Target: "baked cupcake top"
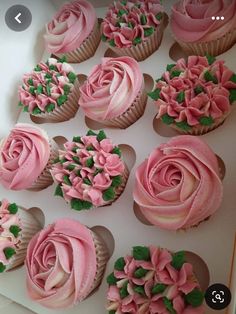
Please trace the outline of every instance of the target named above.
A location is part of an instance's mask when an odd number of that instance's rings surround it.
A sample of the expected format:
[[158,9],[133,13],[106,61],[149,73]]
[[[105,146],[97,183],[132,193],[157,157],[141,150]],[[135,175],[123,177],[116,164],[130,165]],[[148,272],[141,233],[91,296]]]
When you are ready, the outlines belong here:
[[93,284],[97,269],[96,252],[92,235],[89,229],[77,221],[70,219],[58,219],[55,223],[48,226],[33,237],[28,246],[27,251],[26,263],[27,277],[27,290],[30,297],[42,305],[49,308],[64,308],[69,307],[83,300],[89,292]]
[[201,314],[205,313],[203,306],[204,295],[194,274],[192,265],[186,261],[185,252],[181,251],[176,253],[172,253],[165,249],[153,246],[148,247],[144,246],[133,247],[132,254],[124,257],[120,257],[115,263],[114,268],[114,272],[107,277],[107,281],[109,288],[107,295],[108,303],[107,309],[111,314],[134,313],[138,313],[143,314],[148,313],[171,314]]
[[226,66],[222,60],[218,60],[209,56],[205,57],[195,56],[190,56],[186,62],[184,59],[179,59],[176,64],[171,64],[167,65],[166,71],[157,82],[154,90],[148,95],[154,100],[158,110],[157,118],[161,118],[164,123],[169,124],[173,124],[177,127],[186,131],[197,125],[210,126],[219,118],[230,112],[232,103],[236,100],[236,75]]
[[114,5],[111,5],[102,24],[102,40],[109,43],[109,45],[113,47],[124,48],[128,48],[146,41],[155,31],[159,27],[162,20],[164,16],[164,10],[160,0],[146,0],[142,1],[134,0],[114,1]]
[[70,52],[80,47],[84,40],[89,36],[92,31],[97,20],[96,13],[94,8],[89,1],[81,0],[76,0],[69,3],[64,4],[61,8],[55,15],[52,20],[46,26],[45,43],[47,50],[51,53],[58,53],[58,54]]
[[50,146],[48,137],[45,131],[38,127],[29,124],[17,123],[8,136],[1,141],[0,146],[0,182],[5,188],[13,190],[20,190],[30,188],[47,165],[50,155]]
[[[186,42],[206,42],[218,39],[225,35],[228,32],[236,28],[236,0],[230,0],[221,1],[215,0],[206,0],[208,1],[201,0],[197,1],[191,0],[180,0],[172,6],[172,13],[170,23],[173,34],[179,40]],[[223,16],[225,19],[216,20],[211,17]]]
[[74,85],[76,79],[76,75],[73,69],[69,64],[65,62],[65,58],[58,60],[53,58],[49,58],[47,62],[40,62],[31,72],[24,75],[23,80],[23,85],[19,87],[18,93],[19,101],[19,106],[23,107],[23,111],[31,114],[36,115],[43,113],[49,113],[53,111],[57,108],[61,106],[68,100],[68,96],[70,92]]
[[126,57],[110,58],[102,58],[101,64],[97,65],[93,68],[86,81],[80,88],[80,93],[79,104],[87,116],[95,120],[109,120],[118,117],[126,111],[130,107],[141,90],[143,85],[143,77],[138,63],[134,58],[124,56]]
[[137,168],[135,184],[133,196],[135,201],[139,206],[142,213],[146,218],[150,222],[154,225],[167,229],[173,230],[184,229],[195,226],[212,215],[219,207],[222,201],[223,187],[220,178],[218,162],[214,153],[206,143],[197,137],[189,135],[181,135],[173,138],[166,143],[161,145],[153,151],[147,159]]
[[90,209],[93,205],[96,207],[106,205],[116,198],[116,191],[123,184],[123,176],[125,169],[125,164],[121,157],[121,152],[118,146],[116,146],[107,138],[105,132],[101,131],[97,134],[90,130],[86,136],[81,136],[74,137],[72,141],[65,143],[65,151],[59,151],[59,158],[55,162],[52,168],[51,172],[55,182],[58,184],[56,189],[55,194],[64,197],[65,200],[70,203],[71,207],[76,210]]
[[21,242],[21,238],[20,236],[22,228],[21,220],[17,214],[18,210],[18,206],[14,203],[9,203],[9,200],[3,199],[0,203],[0,273],[1,273],[7,270],[7,266],[11,263],[12,258],[15,254],[18,247]]

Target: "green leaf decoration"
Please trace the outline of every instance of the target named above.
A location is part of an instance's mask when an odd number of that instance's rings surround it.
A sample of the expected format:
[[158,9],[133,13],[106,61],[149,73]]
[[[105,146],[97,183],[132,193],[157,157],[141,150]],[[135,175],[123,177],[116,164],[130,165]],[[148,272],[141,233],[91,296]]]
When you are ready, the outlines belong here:
[[75,73],[71,72],[69,72],[67,76],[69,80],[70,83],[74,84],[75,81],[77,77]]
[[167,287],[167,285],[158,283],[154,285],[151,292],[152,292],[153,295],[159,294],[164,292]]
[[49,70],[53,71],[57,71],[57,67],[54,65],[49,65]]
[[176,100],[178,103],[183,103],[185,99],[185,93],[186,92],[182,91],[177,95]]
[[186,262],[185,253],[184,251],[180,251],[175,253],[172,255],[172,260],[171,264],[176,270],[180,270],[185,262]]
[[150,252],[148,247],[144,246],[137,246],[133,247],[133,252],[132,254],[135,260],[139,260],[150,261]]
[[217,77],[213,75],[208,71],[207,70],[204,74],[204,78],[207,82],[211,81],[216,84],[218,83]]
[[137,278],[141,278],[145,276],[148,272],[149,271],[141,267],[139,267],[139,269],[138,267],[134,273],[134,277]]
[[37,87],[36,93],[38,94],[42,94],[43,92],[43,87],[40,83]]
[[216,58],[215,57],[208,54],[206,54],[206,57],[208,61],[208,64],[211,65],[215,62]]
[[19,100],[18,105],[19,107],[23,107],[24,106],[22,102],[20,101]]
[[116,311],[115,310],[111,310],[107,313],[110,314],[116,314]]
[[76,146],[72,148],[72,152],[77,153],[77,150],[80,149]]
[[69,85],[64,85],[63,89],[66,96],[67,95],[70,93],[70,89],[71,89]]
[[114,273],[111,273],[111,274],[107,276],[106,281],[108,284],[109,285],[116,285],[116,284],[118,280],[114,275]]
[[91,186],[92,185],[91,181],[87,178],[84,178],[83,180],[83,184],[84,183]]
[[236,74],[233,74],[230,79],[230,81],[234,82],[235,84],[236,82]]
[[231,105],[235,100],[236,102],[236,89],[230,89],[229,92],[230,90],[230,94],[229,98]]
[[46,73],[45,76],[46,79],[51,79],[52,77],[53,76],[49,73]]
[[163,122],[164,123],[168,125],[169,125],[173,123],[174,123],[174,118],[170,116],[166,113],[167,114],[164,114],[161,118],[161,119]]
[[104,171],[102,170],[104,169],[100,168],[101,169],[97,168],[94,173],[94,178],[98,173],[102,173]]
[[39,109],[41,108],[35,107],[32,112],[33,115],[37,115],[42,113],[43,112]]
[[143,25],[147,24],[147,18],[143,13],[140,17],[141,25]]
[[134,27],[132,23],[132,22],[129,21],[128,24],[127,24],[129,28],[133,29]]
[[127,281],[120,290],[120,295],[121,299],[123,299],[129,295],[127,288],[128,284],[128,281]]
[[123,257],[121,257],[117,259],[114,265],[115,270],[122,271],[124,270],[125,265],[125,261]]
[[30,79],[29,78],[27,82],[30,86],[34,86],[33,79],[31,78]]
[[42,68],[38,65],[36,65],[36,68],[35,66],[34,71],[40,72],[41,70],[42,72]]
[[86,147],[87,151],[94,151],[96,149],[92,146],[94,145],[90,145]]
[[143,296],[145,296],[145,294],[146,296],[145,291],[143,286],[137,286],[134,288],[134,292],[135,292]]
[[97,136],[97,139],[100,143],[102,140],[107,138],[105,132],[102,130],[100,130]]
[[48,112],[48,113],[53,111],[55,109],[55,105],[52,103],[48,104],[45,108],[46,112]]
[[172,68],[176,66],[176,64],[167,64],[166,69],[166,71],[170,72],[172,69]]
[[101,35],[101,39],[104,43],[105,42],[107,41],[107,37],[103,34]]
[[144,36],[147,37],[151,36],[154,32],[154,27],[149,27],[151,28],[145,28],[144,31]]
[[141,37],[137,37],[133,40],[133,44],[136,45],[141,43],[142,41]]
[[[68,161],[66,158],[62,158],[60,161],[61,165],[62,164]],[[73,160],[73,157],[72,158]]]
[[7,260],[9,260],[16,252],[14,248],[10,247],[7,247],[3,249],[4,254]]
[[85,210],[91,209],[90,208],[94,205],[91,202],[85,201],[78,199],[72,199],[70,203],[72,209],[74,209],[78,211]]
[[196,288],[194,290],[189,293],[185,296],[185,301],[193,307],[197,307],[201,305],[202,304],[204,299],[204,295],[202,291]]
[[87,159],[86,162],[86,167],[92,168],[94,164],[94,162],[93,157],[91,157]]
[[23,108],[23,112],[29,112],[29,108],[30,107],[26,106]]
[[72,141],[78,143],[82,143],[81,138],[81,136],[74,136]]
[[189,131],[191,128],[191,126],[186,122],[188,121],[184,121],[180,122],[175,122],[175,125],[179,128],[185,131]]
[[18,211],[18,205],[17,207],[16,203],[10,203],[12,204],[8,205],[8,210],[10,213],[11,214],[16,214]]
[[118,187],[122,184],[123,180],[121,175],[119,175],[112,178],[112,186],[114,187]]
[[114,39],[112,39],[108,41],[109,45],[113,47],[117,46],[116,45]]
[[170,75],[171,78],[178,77],[179,77],[182,72],[183,71],[177,70],[173,70]]
[[97,135],[94,131],[90,130],[89,130],[86,135],[87,136],[97,136]]
[[80,165],[81,163],[79,157],[75,156],[72,157],[72,158],[74,162]]
[[62,106],[67,100],[68,99],[67,95],[61,95],[57,98],[56,102],[57,101],[58,106]]
[[203,87],[199,85],[200,86],[196,86],[194,89],[195,96],[196,95],[197,95],[203,92],[204,92],[204,88]]
[[72,164],[69,165],[65,168],[70,171],[73,171],[74,170],[76,166]]
[[135,3],[134,6],[138,7],[136,8],[141,8],[141,4],[140,3]]
[[158,88],[153,91],[148,93],[148,96],[152,98],[152,99],[156,101],[160,98],[160,94],[161,90],[162,89]]
[[121,151],[119,147],[114,147],[114,149],[112,151],[113,154],[117,154],[120,158],[121,156]]
[[199,121],[201,125],[206,126],[212,125],[214,123],[214,119],[210,116],[209,117],[205,116],[204,116],[202,117],[201,117]]
[[56,157],[53,161],[52,163],[54,164],[60,162],[60,158],[58,157]]
[[2,273],[6,270],[6,266],[1,262],[0,263],[0,273]]
[[128,13],[126,10],[122,9],[121,8],[118,12],[117,16],[120,17],[124,16],[123,15]]
[[108,189],[103,192],[103,200],[106,202],[114,199],[115,197],[115,192],[113,187],[109,187]]
[[13,234],[15,238],[17,238],[19,234],[22,229],[17,225],[11,225],[9,229],[9,231]]
[[162,19],[163,15],[162,11],[161,13],[160,11],[157,15],[156,13],[156,16],[155,16],[158,21],[160,21]]
[[126,6],[127,2],[128,1],[124,0],[120,2],[122,3],[121,4],[124,6]]
[[64,175],[63,178],[63,182],[67,185],[72,186],[72,184],[70,180],[68,175]]
[[81,169],[79,169],[76,174],[77,176],[81,177]]
[[35,92],[36,88],[31,86],[29,89],[29,93],[33,95],[35,95]]
[[169,312],[169,313],[174,314],[176,314],[176,312],[173,307],[172,301],[167,298],[168,297],[163,297],[163,302],[166,308]]
[[62,57],[58,59],[58,62],[62,63],[67,62],[66,56],[64,54]]

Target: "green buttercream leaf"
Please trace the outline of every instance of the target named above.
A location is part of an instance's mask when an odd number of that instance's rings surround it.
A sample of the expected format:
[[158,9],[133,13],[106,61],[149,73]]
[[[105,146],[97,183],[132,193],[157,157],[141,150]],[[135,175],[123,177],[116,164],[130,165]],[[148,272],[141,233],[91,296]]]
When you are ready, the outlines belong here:
[[132,254],[135,260],[139,260],[150,261],[150,252],[148,247],[144,246],[137,246],[133,247],[133,254]]
[[101,35],[101,39],[104,43],[105,42],[107,41],[107,37],[103,34]]
[[10,213],[11,214],[16,214],[18,211],[18,205],[17,207],[16,203],[10,203],[12,204],[8,205],[8,210]]
[[151,28],[145,28],[144,31],[144,36],[147,37],[151,36],[154,32],[154,27],[149,27]]
[[81,177],[81,169],[78,169],[77,173],[75,174],[80,177]]
[[141,37],[137,37],[133,40],[133,44],[136,45],[141,43],[142,41]]
[[140,17],[141,24],[143,25],[147,24],[147,19],[145,15],[143,13]]
[[82,143],[81,138],[81,136],[74,136],[72,141],[78,143]]
[[34,86],[33,79],[31,78],[30,79],[29,78],[27,82],[30,86]]
[[67,95],[61,95],[57,98],[57,102],[58,106],[60,106],[64,104],[67,100],[68,99]]
[[117,16],[120,17],[124,16],[123,15],[128,13],[126,10],[122,9],[121,8],[118,12]]
[[207,70],[204,74],[204,78],[207,82],[211,81],[216,84],[218,83],[217,77],[213,75],[208,71]]
[[164,292],[167,287],[167,285],[158,283],[154,285],[151,292],[152,292],[153,295],[159,294]]
[[70,88],[72,88],[68,85],[64,85],[63,89],[66,96],[67,95],[70,93]]
[[230,90],[230,94],[229,98],[231,105],[235,100],[236,102],[236,89],[230,89],[229,92]]
[[55,109],[55,105],[52,103],[48,104],[45,108],[46,112],[48,112],[48,113],[53,111]]
[[109,187],[108,189],[103,192],[103,200],[106,202],[114,199],[115,197],[115,192],[113,187]]
[[60,162],[60,158],[58,157],[56,157],[53,161],[52,163],[54,164]]
[[67,62],[66,56],[64,54],[62,57],[58,59],[58,62],[62,63]]
[[40,83],[37,87],[37,91],[36,89],[37,94],[42,94],[43,92],[43,87]]
[[75,81],[77,77],[75,73],[71,72],[69,72],[67,76],[69,80],[70,83],[74,84]]
[[102,173],[103,171],[103,169],[99,168],[101,169],[97,168],[94,173],[94,178],[98,173]]
[[66,168],[67,170],[72,171],[74,170],[76,166],[72,164],[69,164]]
[[166,113],[167,114],[164,114],[161,118],[161,119],[163,122],[164,123],[168,125],[169,125],[173,123],[174,123],[174,118],[170,116]]
[[111,310],[107,313],[110,314],[116,314],[116,311],[115,310]]
[[138,7],[136,8],[141,8],[141,4],[140,3],[135,3],[134,6]]
[[123,180],[121,175],[119,175],[112,178],[112,186],[114,187],[118,187],[122,184]]
[[114,273],[111,273],[111,274],[107,276],[106,281],[108,284],[109,285],[116,285],[116,284],[118,280],[114,275]]
[[112,39],[108,41],[109,45],[113,47],[117,46],[116,45],[114,39]]
[[80,165],[81,163],[79,157],[75,156],[72,157],[72,158],[74,162]]
[[234,82],[235,84],[236,82],[236,74],[233,74],[230,79],[230,81]]
[[129,21],[128,24],[127,24],[129,28],[133,29],[134,27],[132,23],[132,22]]
[[6,266],[1,262],[0,263],[0,273],[2,273],[6,270]]
[[28,106],[26,106],[23,108],[23,112],[29,112],[29,110]]
[[84,210],[88,210],[89,209],[93,206],[91,202],[86,201],[78,199],[72,199],[70,203],[72,209],[74,209],[78,211]]
[[4,254],[7,260],[9,260],[16,252],[14,248],[10,247],[7,247],[3,249]]
[[62,164],[68,161],[66,158],[62,158],[60,161],[61,165]]
[[183,91],[179,92],[179,93],[176,98],[176,101],[179,103],[183,103],[185,99],[185,93],[186,92]]
[[124,6],[126,6],[127,2],[128,1],[124,0],[120,2],[122,3],[121,4]]
[[204,88],[203,87],[199,85],[200,86],[196,86],[194,89],[195,96],[196,95],[197,95],[203,92],[204,92]]
[[145,276],[148,272],[149,271],[141,267],[139,267],[139,269],[138,267],[134,273],[134,277],[137,278],[141,278]]
[[57,71],[57,67],[54,65],[49,65],[49,70],[53,71],[51,70],[56,71]]
[[72,186],[72,184],[70,180],[68,175],[64,175],[63,178],[63,182],[67,185]]
[[86,135],[87,136],[97,136],[97,135],[94,131],[90,130],[89,130]]
[[77,153],[77,150],[80,149],[76,146],[72,148],[72,152]]
[[172,69],[172,68],[176,66],[176,64],[167,64],[166,69],[166,71],[170,72]]
[[34,71],[40,72],[41,70],[42,72],[42,68],[38,65],[36,65],[36,68],[35,66]]
[[120,158],[121,156],[121,151],[119,147],[114,147],[112,151],[113,154],[117,154]]
[[155,16],[158,21],[160,21],[162,19],[163,15],[162,11],[161,13],[160,11],[157,15],[156,13],[156,16]]
[[208,64],[211,65],[215,62],[216,58],[215,57],[208,54],[206,54],[206,57],[208,61]]
[[22,102],[20,100],[18,103],[19,108],[20,107],[24,106]]
[[92,168],[94,164],[94,162],[93,157],[91,157],[87,159],[86,162],[86,167]]
[[148,93],[148,96],[152,98],[152,99],[157,101],[160,97],[160,94],[161,90],[162,89],[158,88],[153,91]]
[[13,234],[15,238],[17,238],[19,234],[22,229],[17,225],[11,225],[9,229],[9,231]]
[[197,307],[201,305],[202,304],[204,299],[204,295],[203,292],[196,288],[194,290],[189,293],[185,296],[185,301],[193,307]]
[[42,113],[43,112],[39,109],[41,108],[35,107],[32,112],[33,115],[37,115]]
[[125,261],[123,257],[121,257],[117,259],[114,265],[115,270],[122,271],[124,270],[125,265]]
[[91,181],[87,178],[84,178],[83,180],[83,184],[84,183],[91,186],[92,185]]
[[29,93],[33,95],[35,95],[35,92],[36,88],[32,86],[29,88]]
[[170,75],[171,78],[178,77],[179,77],[182,72],[181,70],[173,70]]
[[129,293],[127,289],[128,283],[128,281],[127,281],[120,290],[119,293],[120,291],[120,295],[121,299],[123,299],[129,295]]
[[201,125],[206,126],[212,125],[214,123],[214,119],[210,116],[209,117],[205,116],[204,116],[200,118],[199,121]]
[[134,288],[134,292],[135,292],[143,296],[145,296],[145,294],[146,296],[145,291],[143,286],[137,286]]
[[163,297],[163,302],[166,308],[169,312],[169,313],[174,314],[176,314],[176,310],[175,312],[172,301],[166,297]]
[[94,151],[96,149],[91,145],[90,145],[86,147],[86,150],[89,151]]
[[104,131],[102,130],[100,130],[97,136],[97,140],[100,142],[105,139],[106,139],[106,135]]
[[186,122],[188,121],[183,121],[179,122],[175,122],[175,125],[179,128],[185,131],[189,131],[191,128],[191,126]]
[[180,270],[185,262],[186,262],[185,256],[185,252],[184,251],[180,251],[175,253],[172,255],[172,260],[171,264],[175,269]]
[[46,79],[51,79],[52,77],[53,76],[49,73],[46,73],[45,76]]

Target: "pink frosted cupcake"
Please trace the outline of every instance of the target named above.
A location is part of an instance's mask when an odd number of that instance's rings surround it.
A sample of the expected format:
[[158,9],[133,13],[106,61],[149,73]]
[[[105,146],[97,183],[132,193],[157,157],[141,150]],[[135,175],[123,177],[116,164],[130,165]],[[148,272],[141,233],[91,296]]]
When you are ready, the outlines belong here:
[[172,230],[187,229],[197,225],[215,213],[220,206],[222,200],[223,188],[220,176],[219,166],[215,155],[208,145],[197,137],[187,135],[173,137],[169,142],[161,145],[153,151],[150,155],[136,170],[136,178],[133,196],[141,211],[145,218],[152,224],[162,228]]
[[[176,40],[184,50],[186,52],[191,55],[204,55],[209,54],[215,56],[224,52],[233,46],[236,41],[236,0],[224,0],[226,1],[210,0],[207,1],[203,0],[196,1],[192,0],[180,0],[172,6],[172,13],[170,23],[173,34]],[[216,17],[220,17],[219,21]]]
[[168,314],[202,314],[206,313],[203,303],[204,301],[204,294],[196,277],[192,265],[188,263],[184,251],[172,253],[166,249],[153,246],[148,247],[144,246],[134,246],[131,254],[124,257],[120,257],[115,263],[114,268],[114,272],[107,277],[107,282],[109,286],[107,296],[108,302],[107,309],[110,314],[135,313],[145,314],[149,313]]
[[80,93],[79,104],[85,113],[86,116],[107,126],[111,126],[121,128],[126,128],[132,124],[143,115],[147,100],[147,95],[145,91],[143,75],[140,70],[139,64],[133,58],[127,57],[120,57],[118,58],[103,58],[101,64],[97,65],[93,68],[86,81],[80,88]]
[[194,135],[198,135],[206,133],[216,128],[222,124],[231,111],[231,106],[236,100],[236,75],[226,66],[222,60],[216,61],[213,57],[207,56],[208,57],[189,56],[187,62],[183,59],[178,60],[176,64],[171,64],[167,65],[166,71],[157,82],[154,90],[148,95],[153,99],[158,110],[157,118],[181,133],[186,133]]
[[55,309],[72,307],[88,297],[91,292],[96,289],[101,282],[109,256],[106,246],[98,235],[77,221],[69,219],[61,219],[48,226],[33,237],[28,246],[26,260],[27,280],[27,288],[28,294],[31,299],[48,308]]
[[52,184],[52,178],[50,174],[49,169],[54,159],[58,156],[57,148],[52,139],[49,143],[49,139],[45,131],[38,127],[28,124],[17,124],[11,131],[9,135],[0,142],[0,183],[6,188],[12,190],[21,190],[25,189],[32,190],[40,190]]
[[0,273],[7,271],[16,267],[24,263],[24,258],[25,260],[27,246],[32,237],[41,229],[39,222],[28,212],[23,208],[18,206],[14,203],[10,203],[4,198],[0,204]]
[[90,130],[86,136],[81,136],[74,137],[72,141],[64,144],[65,151],[59,151],[59,158],[53,166],[51,172],[54,180],[57,184],[55,195],[61,196],[70,204],[71,208],[79,211],[93,207],[98,207],[108,205],[115,201],[121,194],[125,187],[128,177],[129,172],[122,158],[120,149],[112,143],[110,139],[106,138],[104,131],[101,131],[97,134]]
[[69,64],[65,62],[65,59],[61,60],[57,60],[53,58],[49,58],[47,62],[40,62],[31,72],[24,75],[23,80],[23,85],[19,87],[18,93],[19,101],[19,106],[22,107],[24,112],[30,113],[30,115],[38,117],[43,122],[59,122],[68,120],[73,117],[74,117],[79,107],[78,105],[79,91],[79,83],[73,69]]
[[126,1],[115,1],[113,5],[111,5],[102,24],[102,40],[107,43],[110,48],[117,54],[121,56],[127,55],[134,58],[138,61],[141,61],[145,59],[158,49],[161,43],[164,30],[167,23],[163,7],[160,0],[146,0],[144,1],[132,0]]
[[45,42],[46,48],[49,52],[59,57],[66,56],[68,62],[72,62],[79,63],[93,56],[100,42],[100,29],[94,8],[89,1],[81,0],[76,0],[65,4],[61,8],[55,15],[52,20],[46,26]]

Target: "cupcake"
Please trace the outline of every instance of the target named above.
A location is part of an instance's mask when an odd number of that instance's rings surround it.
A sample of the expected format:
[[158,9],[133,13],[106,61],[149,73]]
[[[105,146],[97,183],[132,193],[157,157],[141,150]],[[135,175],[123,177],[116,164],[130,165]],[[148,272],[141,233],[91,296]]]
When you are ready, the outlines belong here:
[[127,57],[119,57],[117,58],[103,58],[101,64],[95,66],[92,70],[84,84],[80,88],[80,93],[79,104],[83,110],[86,116],[107,126],[122,128],[126,128],[132,124],[143,115],[147,100],[147,95],[145,91],[143,75],[137,62],[133,58]]
[[41,229],[39,222],[25,209],[16,205],[15,203],[10,203],[8,200],[4,199],[0,203],[0,269],[0,274],[14,268],[24,263],[24,258],[25,260],[27,246],[32,237]]
[[100,42],[101,37],[100,32],[100,28],[94,7],[93,7],[89,1],[81,0],[76,0],[63,5],[50,22],[46,25],[45,44],[47,51],[59,57],[66,56],[68,62],[79,63],[93,56]]
[[222,200],[223,188],[220,176],[219,166],[215,154],[206,143],[197,137],[186,135],[182,135],[173,138],[166,143],[156,148],[144,162],[140,164],[136,171],[136,176],[133,197],[144,217],[152,224],[165,229],[174,230],[187,229],[194,226],[207,219],[219,208]]
[[167,18],[160,0],[146,0],[144,1],[132,0],[126,1],[114,1],[114,5],[111,5],[102,24],[102,39],[118,56],[129,56],[134,58],[138,61],[144,60],[154,52],[157,50],[161,43],[164,30],[167,23]]
[[66,202],[70,204],[71,208],[79,211],[81,210],[108,205],[115,201],[121,194],[125,187],[128,178],[129,172],[122,158],[120,149],[112,143],[110,139],[106,138],[106,134],[102,130],[97,134],[90,130],[86,136],[79,136],[73,137],[73,140],[64,144],[65,151],[59,151],[59,157],[55,162],[52,167],[51,173],[57,186],[54,194],[64,198]]
[[15,190],[21,190],[25,189],[32,190],[39,190],[45,188],[50,185],[53,181],[49,171],[49,169],[54,159],[58,156],[57,147],[55,143],[52,140],[50,141],[45,131],[38,127],[28,124],[18,123],[11,131],[9,135],[0,142],[0,182],[6,189]]
[[78,109],[79,87],[79,83],[73,69],[69,64],[65,62],[65,59],[57,60],[53,58],[49,58],[47,62],[40,62],[31,72],[24,75],[23,80],[23,85],[19,87],[18,94],[19,102],[19,106],[22,107],[23,112],[28,112],[31,116],[35,116],[43,122],[60,122],[68,120],[73,117],[74,117]]
[[124,257],[120,257],[114,264],[114,270],[107,278],[107,282],[109,286],[107,296],[108,302],[107,309],[110,314],[135,313],[145,314],[147,313],[170,314],[202,314],[206,313],[203,303],[204,299],[204,294],[195,275],[192,264],[188,263],[184,251],[173,253],[165,249],[153,246],[148,247],[144,246],[134,246],[131,254]]
[[195,56],[190,56],[187,60],[179,59],[176,64],[171,64],[167,65],[166,71],[157,82],[154,90],[148,95],[153,99],[158,110],[157,118],[162,120],[166,124],[177,130],[180,133],[198,135],[206,133],[216,128],[222,124],[231,111],[231,106],[236,100],[236,75],[226,66],[222,60],[215,60],[215,58],[210,56],[205,57]]
[[28,294],[31,299],[48,308],[55,309],[70,307],[80,302],[88,297],[90,293],[96,289],[101,282],[109,255],[105,245],[98,235],[77,221],[69,219],[61,219],[48,226],[33,237],[28,246],[26,261],[26,274],[27,290]]
[[197,1],[191,0],[180,0],[172,6],[172,12],[170,22],[172,32],[176,40],[186,53],[196,55],[204,55],[209,54],[215,56],[223,53],[233,46],[236,41],[236,0],[228,0],[224,1],[212,0],[208,1],[202,0]]

